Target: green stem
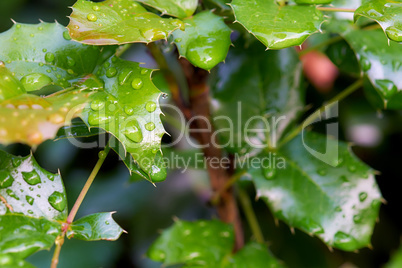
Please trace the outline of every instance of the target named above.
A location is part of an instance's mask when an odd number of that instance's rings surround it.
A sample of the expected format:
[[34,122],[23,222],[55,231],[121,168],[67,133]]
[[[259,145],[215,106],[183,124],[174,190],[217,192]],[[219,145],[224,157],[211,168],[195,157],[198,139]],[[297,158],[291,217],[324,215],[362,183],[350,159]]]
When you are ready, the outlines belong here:
[[255,214],[251,203],[249,195],[243,190],[242,190],[239,186],[237,190],[238,194],[239,200],[244,212],[252,232],[257,242],[262,244],[266,242],[263,236],[262,232]]
[[326,7],[317,7],[317,10],[331,12],[349,12],[353,13],[357,10],[354,9],[346,8],[342,8]]
[[321,48],[332,44],[342,40],[343,39],[341,36],[337,36],[326,40],[327,41],[322,42],[318,44],[307,48],[302,50],[299,52],[299,56],[302,56],[313,51],[319,50]]
[[51,268],[57,268],[58,263],[62,245],[64,244],[64,234],[65,236],[64,232],[63,234],[57,237],[55,243],[56,246],[55,249],[52,259],[51,264]]
[[93,182],[101,167],[104,162],[106,157],[110,150],[109,143],[105,148],[102,157],[99,157],[98,161],[96,164],[89,177],[83,188],[67,218],[67,224],[71,224],[73,221],[77,213],[79,208],[83,201],[89,189]]
[[305,121],[286,136],[280,143],[278,147],[279,148],[296,137],[299,133],[303,131],[305,126],[307,126],[314,122],[317,118],[318,119],[325,110],[330,108],[335,104],[340,101],[344,99],[351,94],[361,87],[363,83],[362,79],[359,79],[347,88],[322,106],[316,111],[308,117]]

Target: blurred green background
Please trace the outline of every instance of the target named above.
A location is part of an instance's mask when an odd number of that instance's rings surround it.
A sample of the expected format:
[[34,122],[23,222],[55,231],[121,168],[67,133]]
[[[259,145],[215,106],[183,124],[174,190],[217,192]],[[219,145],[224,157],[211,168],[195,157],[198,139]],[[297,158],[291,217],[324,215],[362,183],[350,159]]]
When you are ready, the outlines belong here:
[[[207,173],[202,170],[185,172],[171,171],[166,182],[158,184],[156,188],[146,181],[130,184],[128,170],[113,152],[108,158],[79,212],[78,217],[96,212],[117,211],[114,216],[117,222],[128,232],[115,242],[83,242],[75,240],[67,241],[63,247],[60,260],[59,268],[72,267],[76,268],[115,267],[160,267],[160,264],[148,260],[145,256],[146,250],[158,235],[158,231],[171,225],[173,216],[188,220],[193,220],[202,218],[209,219],[215,217],[214,210],[207,205],[209,190]],[[401,183],[402,178],[399,166],[402,162],[402,118],[400,112],[378,112],[367,103],[362,92],[357,92],[340,105],[340,123],[342,131],[342,138],[355,143],[354,151],[364,161],[382,173],[377,178],[384,197],[389,203],[382,206],[378,223],[372,240],[373,250],[363,249],[358,253],[332,252],[320,241],[299,231],[292,235],[288,227],[282,223],[276,226],[271,214],[264,203],[260,201],[254,203],[265,237],[269,242],[271,250],[290,267],[382,267],[399,246],[402,227],[401,210],[402,206]],[[64,139],[56,142],[48,141],[39,146],[34,154],[40,165],[52,172],[61,171],[67,191],[70,209],[97,160],[98,149],[78,149]],[[38,23],[39,18],[49,23],[55,20],[67,26],[73,0],[0,0],[0,30],[4,31],[12,26],[11,18],[20,23]],[[307,103],[318,107],[322,101],[351,83],[350,77],[341,75],[336,82],[333,90],[326,93],[319,93],[313,87],[308,90]],[[28,260],[38,267],[49,267],[52,251],[36,253]],[[18,155],[27,155],[31,149],[22,145],[14,145],[3,148],[9,152]],[[128,53],[126,57],[131,60],[152,62],[144,53]],[[133,51],[144,51],[144,45],[133,45]],[[246,235],[251,236],[246,226]]]

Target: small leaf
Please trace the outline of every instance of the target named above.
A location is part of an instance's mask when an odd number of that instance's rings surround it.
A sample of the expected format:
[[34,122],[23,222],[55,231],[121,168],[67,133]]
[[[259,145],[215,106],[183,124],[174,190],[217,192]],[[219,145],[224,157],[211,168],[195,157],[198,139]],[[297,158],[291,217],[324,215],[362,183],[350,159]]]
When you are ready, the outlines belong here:
[[318,31],[323,20],[323,14],[313,6],[301,6],[289,5],[281,7],[277,4],[275,0],[257,0],[253,1],[243,0],[233,0],[231,4],[233,10],[237,21],[242,25],[269,49],[280,49],[293,46],[300,45],[305,41],[307,37]]
[[116,58],[111,58],[97,71],[97,75],[105,82],[105,90],[98,92],[90,97],[91,101],[84,110],[82,114],[82,120],[91,127],[97,127],[103,129],[112,134],[124,145],[124,154],[129,153],[133,158],[146,173],[150,173],[156,154],[160,149],[161,139],[165,132],[160,118],[161,112],[158,102],[161,93],[153,84],[151,80],[151,70],[139,67],[139,63],[127,61]]
[[194,13],[196,9],[198,4],[198,0],[138,0],[138,2],[140,2],[146,5],[148,5],[160,11],[164,14],[174,16],[179,18],[183,18],[190,17]]
[[124,230],[116,223],[112,217],[112,213],[98,213],[86,216],[76,221],[71,224],[71,229],[66,233],[68,238],[74,237],[72,238],[88,241],[106,240],[113,241],[118,239]]
[[389,39],[398,42],[402,42],[402,1],[380,0],[371,0],[369,1],[363,1],[363,3],[355,12],[355,20],[362,16],[373,20],[380,24]]
[[[317,236],[330,246],[347,251],[353,251],[369,245],[374,226],[378,216],[381,196],[380,192],[374,178],[374,172],[352,154],[347,144],[336,140],[328,139],[321,135],[306,132],[303,138],[299,136],[287,144],[273,155],[269,153],[263,153],[258,157],[263,163],[267,163],[267,159],[275,157],[276,164],[272,164],[273,161],[260,168],[253,168],[249,170],[257,190],[257,196],[267,203],[277,218],[284,221],[289,225],[300,229],[306,232]],[[327,152],[324,156],[322,152]]]
[[188,222],[177,220],[173,226],[163,232],[161,236],[157,240],[151,247],[148,252],[148,256],[153,260],[162,262],[166,265],[181,264],[192,267],[196,265],[214,267],[218,267],[223,258],[231,252],[234,242],[234,234],[231,226],[217,220],[209,221]]
[[260,244],[252,242],[243,247],[243,248],[234,255],[231,261],[232,265],[228,266],[234,268],[246,268],[251,267],[251,263],[253,268],[276,268],[283,267],[278,261],[267,249],[265,245]]
[[179,51],[180,55],[188,59],[194,66],[209,70],[225,59],[231,44],[230,36],[231,32],[230,28],[225,24],[222,17],[215,15],[208,11],[197,13],[194,17],[183,20],[187,24],[185,31],[177,30],[173,33],[173,37]]
[[73,12],[70,17],[70,22],[67,28],[69,29],[70,35],[74,40],[87,44],[105,45],[130,43],[135,42],[142,42],[147,43],[162,39],[166,39],[168,35],[176,29],[184,29],[184,23],[177,19],[164,19],[148,11],[135,1],[127,0],[118,1],[114,0],[107,0],[103,2],[96,3],[91,1],[79,0],[73,5]]
[[4,254],[0,254],[0,264],[2,268],[34,268],[34,266],[23,260],[15,258],[13,255]]
[[[387,40],[380,30],[365,31],[351,30],[343,35],[356,54],[361,70],[370,82],[372,86],[366,83],[365,89],[367,93],[375,99],[374,104],[380,108],[391,109],[402,109],[402,80],[398,78],[402,75],[402,48],[399,44],[393,43],[388,44]],[[374,90],[370,89],[374,86]]]
[[21,157],[13,156],[0,150],[0,195],[4,198],[3,203],[0,203],[0,215],[4,215],[8,211],[15,213],[21,213],[28,216],[38,218],[43,217],[49,220],[62,221],[67,218],[67,204],[65,190],[60,175],[48,172],[39,166],[33,156],[29,155],[25,157]]
[[[244,154],[247,150],[257,147],[264,147],[268,144],[274,148],[279,139],[286,133],[287,128],[293,124],[304,107],[304,89],[302,85],[302,67],[297,54],[292,48],[275,51],[260,52],[264,46],[257,42],[247,46],[239,41],[230,51],[225,64],[219,65],[212,73],[210,81],[211,90],[213,94],[212,111],[215,125],[219,133],[219,144],[223,145],[227,144],[226,148],[233,152]],[[245,131],[264,128],[264,132]],[[267,123],[275,129],[265,129]],[[224,118],[232,118],[230,122]],[[279,120],[285,116],[287,120]]]

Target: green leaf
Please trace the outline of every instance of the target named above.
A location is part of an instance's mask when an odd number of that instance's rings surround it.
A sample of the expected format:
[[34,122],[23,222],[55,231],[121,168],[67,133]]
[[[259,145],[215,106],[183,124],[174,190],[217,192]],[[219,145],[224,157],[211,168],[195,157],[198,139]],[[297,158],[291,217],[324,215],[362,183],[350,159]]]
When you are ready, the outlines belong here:
[[397,268],[402,267],[402,250],[400,247],[393,255],[389,263],[388,263],[383,267],[388,268]]
[[272,268],[283,267],[273,255],[267,250],[266,246],[253,242],[251,242],[243,247],[242,249],[235,254],[231,261],[230,261],[232,265],[228,265],[228,267],[239,268],[246,268],[251,267],[251,263],[253,268]]
[[19,95],[25,93],[24,87],[22,85],[19,80],[16,79],[12,74],[5,66],[4,62],[0,61],[0,102],[11,98]]
[[14,73],[16,78],[20,80],[27,91],[31,91],[38,90],[47,85],[54,84],[63,87],[70,87],[78,78],[93,72],[98,63],[111,55],[116,47],[111,47],[107,49],[101,47],[87,46],[71,41],[67,31],[63,26],[57,23],[40,23],[38,24],[14,24],[12,28],[5,32],[0,34],[0,59],[6,63],[9,70]]
[[345,74],[356,77],[360,77],[361,73],[359,63],[354,52],[349,45],[345,40],[341,40],[341,41],[331,44],[326,48],[325,52],[329,59],[337,66],[339,70]]
[[14,213],[21,213],[28,216],[36,218],[42,217],[49,220],[62,221],[67,218],[67,206],[65,190],[61,178],[60,174],[53,174],[40,167],[32,155],[21,157],[13,156],[0,150],[0,195],[4,198],[3,203],[0,203],[0,215],[4,215],[9,210]]
[[[212,73],[210,84],[213,95],[212,108],[214,119],[214,124],[219,132],[220,144],[227,144],[226,148],[233,152],[245,153],[250,148],[269,145],[274,147],[277,141],[286,133],[286,129],[297,119],[304,106],[304,89],[302,85],[302,67],[295,50],[291,48],[277,51],[260,52],[263,47],[260,43],[255,42],[247,48],[243,43],[239,42],[230,51],[225,64],[219,65]],[[252,132],[246,133],[245,129],[265,129],[266,124],[273,126],[277,128],[261,133]],[[230,122],[224,118],[231,118]],[[279,122],[274,124],[273,120]]]
[[34,266],[23,260],[15,258],[14,256],[6,254],[0,254],[0,264],[2,268],[34,268]]
[[176,220],[174,225],[164,231],[161,235],[150,248],[147,253],[148,257],[155,261],[163,262],[164,265],[169,265],[182,264],[186,267],[211,267],[240,268],[251,267],[256,268],[277,267],[281,267],[276,259],[272,256],[264,245],[260,245],[256,243],[251,243],[247,245],[235,255],[232,255],[232,249],[234,245],[234,234],[232,226],[216,220],[207,221],[203,220],[191,222]]
[[97,127],[103,129],[112,134],[124,145],[125,152],[129,153],[133,158],[146,173],[150,172],[152,168],[156,153],[160,150],[161,139],[165,132],[160,118],[161,112],[158,101],[161,93],[153,84],[151,80],[152,70],[139,67],[139,63],[122,60],[115,57],[110,59],[97,71],[97,75],[105,82],[105,90],[98,92],[90,97],[92,102],[84,110],[82,114],[83,121],[91,127]]
[[72,138],[84,138],[88,137],[97,136],[105,133],[106,132],[101,129],[97,128],[93,128],[89,129],[87,125],[81,120],[79,119],[75,119],[77,120],[72,120],[71,125],[64,126],[59,129],[54,140],[56,141],[61,139]]
[[3,254],[10,254],[18,258],[24,258],[34,253],[39,250],[48,249],[52,246],[56,238],[61,232],[61,221],[65,221],[67,217],[67,204],[65,190],[59,174],[53,174],[46,171],[39,166],[32,155],[25,157],[19,157],[13,156],[0,150],[0,196],[1,200],[0,205],[0,252]]
[[73,6],[73,12],[70,16],[70,22],[67,27],[72,38],[80,43],[101,45],[120,44],[138,42],[142,42],[147,43],[162,39],[166,39],[169,34],[179,28],[184,30],[184,23],[177,19],[166,19],[147,11],[139,3],[129,0],[115,1],[117,0],[107,0],[103,2],[96,3],[91,1],[79,0]]
[[179,18],[183,18],[190,17],[194,13],[196,9],[198,4],[198,0],[138,0],[138,2],[140,2],[146,5],[148,5],[162,12],[162,15],[169,15],[174,16]]
[[258,157],[262,164],[261,168],[251,167],[249,171],[257,190],[257,196],[265,201],[271,209],[276,217],[284,221],[289,225],[300,229],[323,240],[327,245],[347,251],[353,251],[369,245],[375,222],[378,217],[381,195],[374,178],[374,171],[355,157],[347,144],[313,133],[304,133],[304,137],[299,136],[287,144],[276,153],[262,153]]
[[98,213],[86,216],[72,223],[67,233],[67,237],[69,238],[73,237],[77,239],[88,241],[107,240],[112,241],[117,240],[124,231],[114,220],[112,217],[112,213]]
[[355,20],[362,16],[373,20],[380,24],[382,28],[385,32],[388,38],[394,41],[398,42],[402,42],[402,1],[382,0],[372,0],[370,1],[365,1],[355,12]]
[[280,49],[293,46],[300,45],[305,41],[308,36],[318,31],[323,21],[323,14],[313,6],[298,6],[290,5],[279,7],[275,0],[257,0],[253,1],[241,0],[233,0],[231,4],[233,10],[237,21],[242,25],[269,49]]
[[294,0],[295,3],[300,4],[329,4],[334,0]]
[[183,20],[187,24],[185,31],[180,30],[176,30],[173,34],[174,41],[177,46],[180,56],[187,58],[194,66],[209,70],[225,59],[231,44],[230,33],[231,35],[231,29],[224,23],[223,18],[207,11],[196,14],[194,17]]
[[402,109],[402,80],[398,78],[402,75],[402,48],[399,44],[393,43],[388,44],[387,40],[380,30],[365,31],[351,30],[344,35],[346,40],[350,45],[356,54],[362,71],[375,89],[376,90],[372,90],[369,85],[365,87],[366,91],[376,99],[375,103],[377,107],[388,109]]

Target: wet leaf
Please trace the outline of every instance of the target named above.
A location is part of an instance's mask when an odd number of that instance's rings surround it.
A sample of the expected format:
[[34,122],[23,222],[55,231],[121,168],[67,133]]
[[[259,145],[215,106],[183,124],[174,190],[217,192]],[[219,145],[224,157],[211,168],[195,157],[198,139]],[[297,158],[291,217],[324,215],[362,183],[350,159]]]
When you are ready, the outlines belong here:
[[249,172],[255,184],[257,191],[257,196],[265,201],[278,219],[285,221],[289,226],[298,228],[307,233],[317,236],[328,245],[346,251],[353,251],[368,246],[379,211],[381,195],[375,180],[373,170],[368,167],[354,156],[347,144],[318,134],[306,132],[303,138],[299,136],[274,153],[262,153],[258,157],[262,164],[261,168],[250,168]]
[[294,0],[295,3],[300,4],[329,4],[334,0]]
[[101,129],[97,128],[93,128],[89,129],[87,125],[82,121],[80,119],[71,121],[71,125],[64,126],[59,129],[54,140],[57,140],[69,138],[84,138],[88,137],[97,136],[105,133],[105,131]]
[[0,102],[11,98],[22,94],[26,92],[24,88],[18,79],[15,78],[12,74],[5,66],[4,62],[0,61]]
[[177,19],[168,19],[162,18],[153,13],[149,12],[137,2],[129,0],[115,1],[117,0],[107,0],[103,2],[96,3],[91,1],[79,0],[73,6],[73,12],[70,16],[70,22],[67,27],[72,38],[77,41],[87,44],[106,45],[139,42],[147,43],[162,39],[166,39],[170,33],[179,28],[184,29],[184,23]]
[[92,127],[97,127],[103,129],[112,134],[124,145],[125,152],[129,153],[133,158],[146,173],[150,173],[156,154],[160,149],[161,139],[165,132],[160,118],[161,112],[158,100],[161,93],[153,84],[151,80],[151,70],[139,67],[139,63],[122,60],[114,57],[108,60],[97,72],[98,77],[105,82],[105,90],[98,92],[90,97],[91,102],[82,113],[82,117],[85,123]]
[[70,40],[67,30],[61,25],[57,23],[21,24],[14,24],[12,28],[5,32],[0,34],[0,59],[5,62],[7,67],[23,85],[28,92],[38,90],[47,85],[54,84],[65,88],[70,86],[78,78],[93,72],[98,63],[111,55],[115,48],[112,47],[105,49],[101,47],[86,46]]
[[173,33],[174,42],[177,46],[180,56],[187,58],[194,66],[209,70],[225,59],[231,44],[230,33],[231,35],[231,30],[224,22],[222,17],[215,15],[208,11],[197,13],[194,17],[184,20],[186,27],[185,31],[177,30]]
[[6,254],[0,254],[0,264],[2,268],[34,268],[34,266],[23,260],[15,258],[14,256]]
[[322,13],[313,6],[300,6],[290,5],[279,7],[275,0],[257,0],[253,1],[239,0],[233,0],[231,4],[233,10],[237,21],[241,24],[269,49],[280,49],[293,46],[300,45],[305,41],[307,37],[316,32],[320,29],[320,25],[324,21]]
[[13,156],[0,150],[0,195],[1,199],[0,206],[0,252],[3,254],[10,254],[17,258],[24,258],[34,253],[39,250],[48,249],[52,246],[56,238],[61,232],[61,222],[67,219],[67,204],[65,190],[59,174],[53,174],[41,168],[31,154],[26,157],[21,157]]
[[196,9],[198,4],[198,0],[138,0],[138,2],[140,2],[146,5],[148,5],[158,10],[164,14],[170,15],[173,16],[180,18],[184,18],[189,17],[194,13]]
[[[286,132],[287,128],[293,124],[304,107],[304,89],[302,85],[302,67],[296,52],[292,48],[275,51],[261,52],[263,47],[260,43],[256,42],[247,48],[239,41],[230,51],[225,63],[218,66],[212,73],[210,84],[213,95],[212,108],[214,118],[214,124],[219,132],[219,142],[232,152],[245,153],[250,149],[258,147],[264,147],[268,144],[274,148],[277,142]],[[246,133],[245,129],[251,130],[256,129],[264,129],[267,131],[261,132],[250,131]],[[271,126],[275,125],[275,129],[266,128],[267,123]],[[225,120],[227,116],[231,121]]]
[[217,220],[207,221],[203,220],[192,222],[177,220],[173,226],[163,231],[161,235],[150,248],[147,254],[152,260],[161,262],[165,265],[183,264],[186,267],[219,267],[232,268],[253,267],[257,268],[274,267],[281,267],[265,246],[253,243],[247,245],[235,255],[232,255],[232,250],[234,243],[234,234],[231,226]]
[[372,0],[370,1],[365,1],[355,12],[355,20],[356,20],[363,16],[373,20],[380,24],[389,39],[398,42],[402,42],[402,1],[380,0]]
[[402,82],[399,78],[402,74],[402,48],[399,44],[393,43],[388,44],[388,42],[381,31],[382,30],[363,31],[351,30],[344,35],[346,40],[355,52],[362,71],[369,82],[365,87],[366,92],[370,95],[370,100],[378,107],[388,109],[402,109]]
[[86,216],[72,223],[71,228],[67,233],[67,237],[69,238],[73,237],[77,239],[88,241],[106,240],[113,241],[118,239],[123,232],[123,229],[116,223],[112,217],[112,213],[98,213]]

